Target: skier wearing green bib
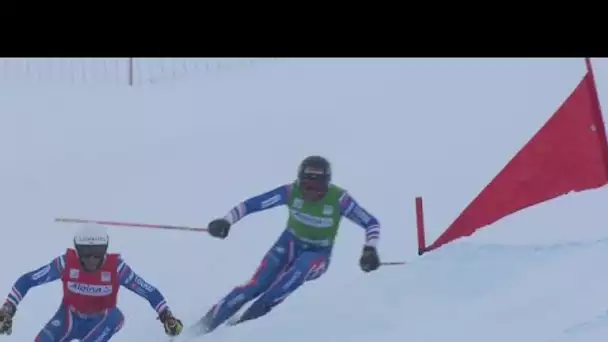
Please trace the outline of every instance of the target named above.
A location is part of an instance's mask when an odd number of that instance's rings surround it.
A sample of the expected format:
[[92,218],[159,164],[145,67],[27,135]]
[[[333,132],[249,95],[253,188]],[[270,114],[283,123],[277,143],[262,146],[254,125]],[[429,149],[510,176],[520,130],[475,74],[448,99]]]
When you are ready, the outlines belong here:
[[[306,282],[317,279],[327,271],[330,262],[333,245],[343,217],[347,218],[364,229],[365,239],[360,260],[360,267],[365,272],[377,270],[380,264],[376,246],[380,233],[380,226],[378,220],[364,209],[345,190],[331,183],[331,166],[325,158],[318,156],[309,156],[301,162],[296,181],[251,198],[234,207],[225,217],[213,220],[208,226],[209,235],[222,239],[226,238],[231,226],[247,215],[283,205],[288,207],[289,216],[285,230],[267,253],[251,278],[245,285],[238,286],[211,308],[201,320],[203,333],[212,331],[229,319],[232,325],[263,316]],[[233,317],[242,306],[257,298],[245,312],[237,317]]]

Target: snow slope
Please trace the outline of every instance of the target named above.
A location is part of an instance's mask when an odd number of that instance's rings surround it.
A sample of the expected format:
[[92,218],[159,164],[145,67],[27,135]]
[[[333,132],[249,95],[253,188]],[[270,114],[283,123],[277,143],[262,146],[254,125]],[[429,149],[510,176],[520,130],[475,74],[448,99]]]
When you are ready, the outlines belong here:
[[[49,261],[69,246],[74,225],[52,223],[54,217],[65,216],[203,226],[212,218],[223,215],[240,200],[294,179],[297,164],[306,154],[321,153],[333,160],[336,182],[345,187],[383,222],[381,256],[387,261],[408,259],[409,265],[386,267],[373,274],[361,274],[357,263],[364,234],[350,222],[344,222],[329,273],[295,294],[266,318],[231,329],[221,329],[203,340],[226,342],[252,338],[267,341],[362,341],[369,337],[377,341],[545,341],[549,342],[598,341],[608,332],[608,293],[603,261],[608,259],[608,236],[605,189],[576,194],[540,205],[505,219],[479,233],[421,257],[416,256],[413,197],[424,195],[429,241],[435,238],[555,110],[584,75],[582,59],[486,60],[297,60],[267,65],[218,79],[137,89],[52,88],[4,89],[0,94],[0,150],[3,162],[0,171],[0,191],[6,259],[0,281],[7,294],[18,275]],[[201,234],[111,227],[113,251],[120,251],[137,272],[162,290],[175,312],[189,324],[235,285],[245,282],[283,227],[286,212],[279,208],[247,218],[238,224],[225,242]],[[10,341],[30,341],[55,311],[60,299],[59,282],[32,290],[20,306]],[[166,341],[162,329],[146,302],[124,288],[119,297],[128,322],[114,341]],[[608,61],[594,60],[600,93],[608,84]]]

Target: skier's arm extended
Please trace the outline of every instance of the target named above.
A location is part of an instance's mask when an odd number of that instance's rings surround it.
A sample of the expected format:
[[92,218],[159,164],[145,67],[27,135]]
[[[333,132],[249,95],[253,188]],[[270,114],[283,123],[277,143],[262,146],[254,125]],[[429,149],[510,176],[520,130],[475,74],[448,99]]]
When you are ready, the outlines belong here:
[[56,280],[60,279],[62,271],[65,267],[65,256],[61,255],[52,260],[51,262],[39,268],[21,275],[14,284],[10,292],[7,297],[6,301],[11,304],[16,308],[30,290],[35,287],[52,282]]
[[250,214],[287,204],[288,197],[291,190],[291,185],[283,185],[276,188],[248,199],[240,203],[230,210],[224,218],[231,224],[233,224]]
[[151,307],[159,314],[168,307],[165,299],[162,293],[156,288],[137,275],[125,261],[121,258],[118,265],[118,271],[120,284],[124,287],[135,293],[148,301]]
[[361,207],[353,197],[346,192],[345,191],[340,199],[341,214],[359,226],[365,229],[365,245],[375,247],[380,236],[380,225],[378,219]]

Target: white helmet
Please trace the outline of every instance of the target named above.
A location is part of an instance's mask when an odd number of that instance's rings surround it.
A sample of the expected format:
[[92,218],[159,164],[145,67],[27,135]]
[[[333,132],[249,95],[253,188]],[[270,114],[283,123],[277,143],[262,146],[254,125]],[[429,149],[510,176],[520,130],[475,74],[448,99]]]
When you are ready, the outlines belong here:
[[86,271],[95,271],[103,265],[108,248],[109,242],[109,236],[106,227],[102,225],[93,223],[86,223],[81,225],[74,236],[74,246],[77,252],[81,264],[82,264]]
[[83,246],[88,245],[88,246],[97,245],[109,245],[109,236],[106,227],[102,225],[94,223],[83,223],[79,228],[74,236],[74,244],[79,246]]

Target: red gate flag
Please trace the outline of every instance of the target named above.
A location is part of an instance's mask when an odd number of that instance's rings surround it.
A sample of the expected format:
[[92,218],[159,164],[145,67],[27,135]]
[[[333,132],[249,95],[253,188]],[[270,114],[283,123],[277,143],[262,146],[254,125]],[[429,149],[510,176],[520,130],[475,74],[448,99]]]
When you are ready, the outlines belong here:
[[506,216],[531,206],[566,194],[573,191],[582,191],[597,188],[606,184],[608,180],[608,145],[598,96],[590,61],[587,57],[587,71],[580,83],[560,107],[531,139],[465,209],[438,239],[424,250],[432,250],[461,237],[469,236],[479,229],[493,223]]

